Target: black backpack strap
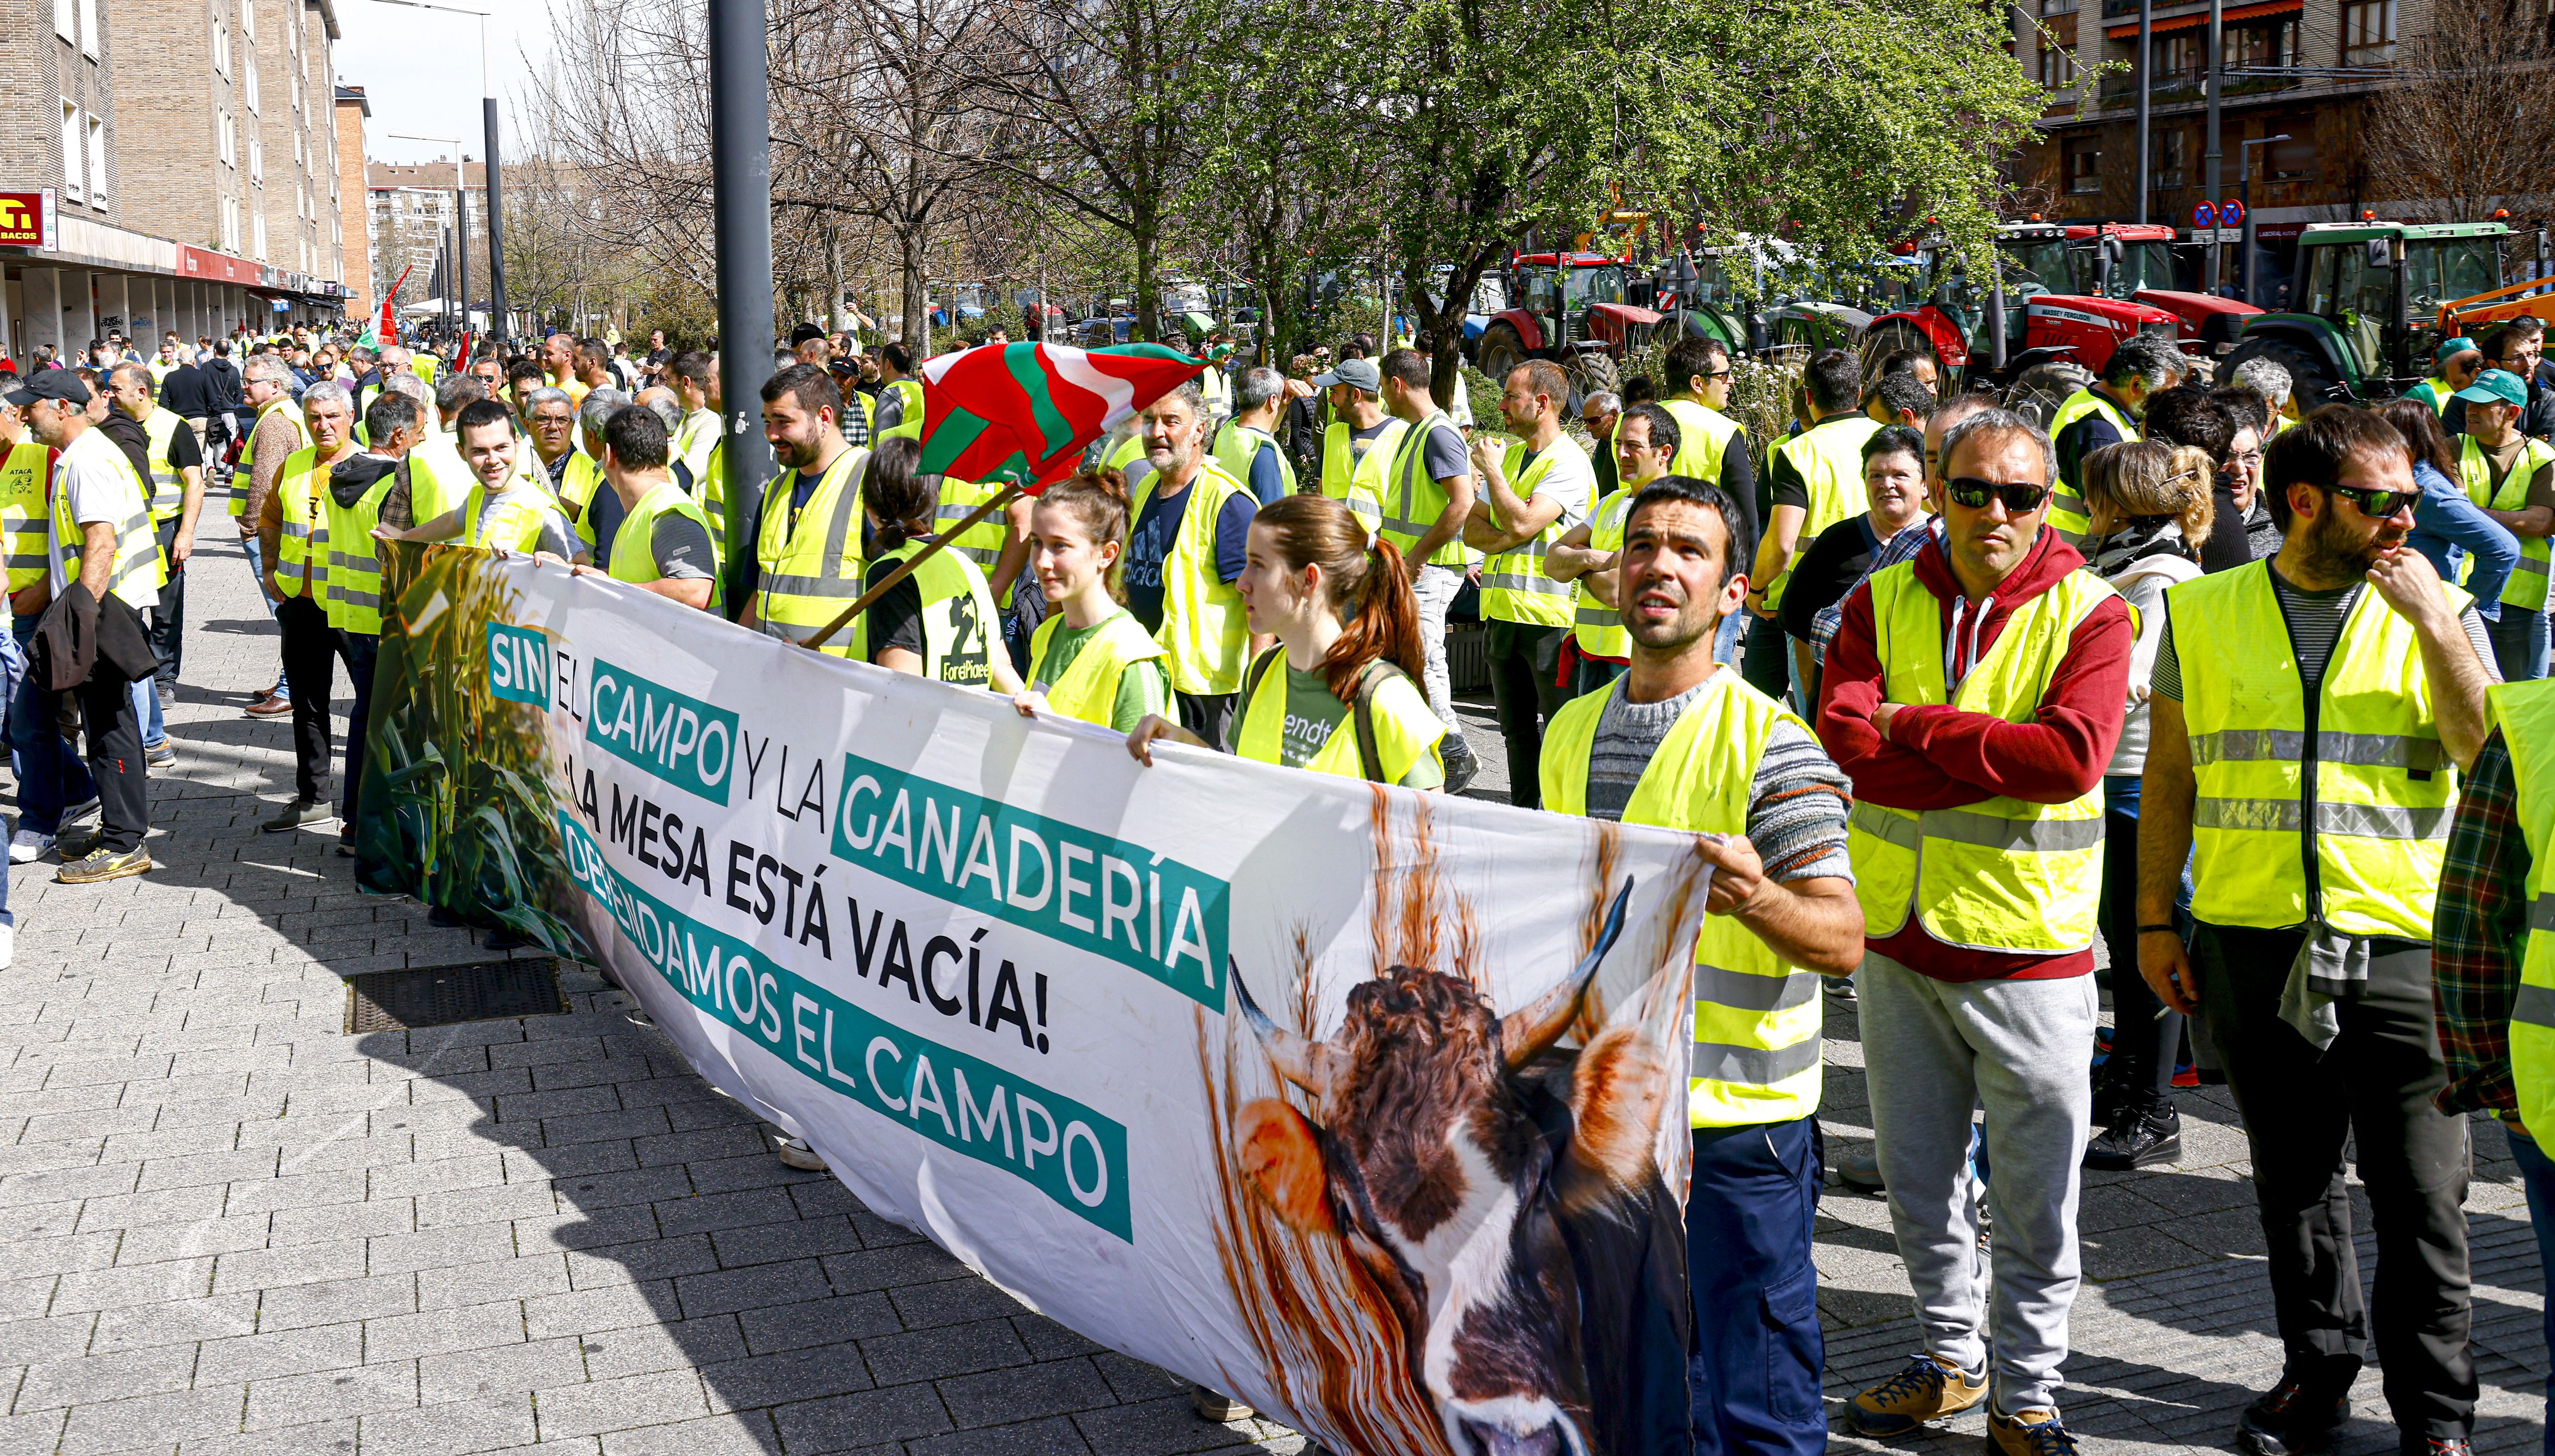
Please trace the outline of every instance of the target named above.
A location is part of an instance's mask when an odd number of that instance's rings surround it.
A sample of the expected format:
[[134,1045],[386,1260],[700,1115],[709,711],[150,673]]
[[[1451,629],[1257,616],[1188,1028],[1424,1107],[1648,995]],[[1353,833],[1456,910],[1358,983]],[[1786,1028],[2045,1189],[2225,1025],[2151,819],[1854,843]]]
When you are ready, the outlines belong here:
[[1371,661],[1362,671],[1353,695],[1352,714],[1360,755],[1362,775],[1368,782],[1386,783],[1373,716],[1373,702],[1377,693],[1386,682],[1395,678],[1407,680],[1407,674],[1398,666],[1379,658]]
[[1239,708],[1246,711],[1268,673],[1284,652],[1283,647],[1273,647],[1254,660],[1247,669],[1245,686]]

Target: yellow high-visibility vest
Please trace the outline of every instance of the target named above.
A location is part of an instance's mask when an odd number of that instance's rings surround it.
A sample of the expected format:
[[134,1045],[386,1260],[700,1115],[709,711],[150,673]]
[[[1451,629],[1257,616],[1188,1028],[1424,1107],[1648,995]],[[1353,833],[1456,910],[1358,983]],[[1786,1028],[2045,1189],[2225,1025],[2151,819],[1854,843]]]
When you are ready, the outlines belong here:
[[527,554],[539,549],[544,512],[556,504],[545,490],[537,500],[504,502],[492,513],[488,511],[486,485],[474,479],[461,504],[464,545]]
[[[1445,412],[1433,410],[1401,434],[1384,478],[1384,517],[1375,529],[1406,557],[1449,506],[1446,490],[1426,466],[1426,442],[1437,422],[1455,423]],[[1462,569],[1473,557],[1461,541],[1460,523],[1456,535],[1430,556],[1430,563]]]
[[[971,560],[946,548],[925,555],[907,580],[918,588],[921,599],[922,676],[938,681],[982,687],[991,686],[990,651],[1001,651],[1000,618],[983,575]],[[873,660],[869,633],[874,607],[853,623],[851,656],[864,662]],[[910,541],[878,560],[907,560],[922,549],[922,541]]]
[[1371,535],[1381,530],[1385,521],[1383,503],[1389,474],[1399,446],[1408,433],[1408,423],[1391,418],[1369,442],[1363,456],[1356,453],[1352,426],[1345,421],[1336,421],[1325,429],[1319,481],[1324,495],[1345,502]]
[[155,523],[179,516],[183,504],[183,485],[178,469],[171,461],[170,455],[176,431],[184,424],[182,418],[164,408],[155,408],[143,422],[148,442],[147,455],[151,469],[151,479],[146,483],[150,493],[149,508]]
[[[653,549],[653,531],[658,518],[668,514],[689,517],[707,531],[708,525],[699,505],[669,478],[652,487],[631,509],[617,530],[607,569],[613,579],[642,584],[660,579]],[[723,592],[714,551],[712,564],[710,611],[715,614],[722,612]]]
[[[311,447],[313,441],[302,413],[294,407],[289,397],[279,396],[258,409],[249,432],[252,442],[257,429],[270,416],[281,414],[290,422],[296,433],[295,449]],[[250,492],[253,487],[252,470],[243,468],[234,474],[228,513],[234,517],[245,516]],[[243,465],[250,464],[249,460],[243,459]]]
[[[2047,433],[2053,440],[2080,420],[2097,413],[2109,420],[2125,441],[2142,438],[2139,425],[2112,401],[2088,388],[2079,388],[2062,403],[2050,420]],[[2081,480],[2069,479],[2064,472],[2053,485],[2046,521],[2069,545],[2081,546],[2091,538],[2090,512],[2083,498]]]
[[[1552,580],[1544,571],[1547,549],[1576,524],[1567,508],[1534,537],[1488,557],[1479,583],[1483,618],[1531,626],[1570,627],[1574,622],[1572,585]],[[1546,447],[1529,455],[1525,444],[1519,440],[1509,447],[1503,469],[1516,496],[1525,501],[1556,474],[1576,478],[1580,491],[1593,489],[1594,473],[1585,451],[1568,434],[1557,434]]]
[[2512,769],[2516,814],[2531,861],[2524,883],[2529,906],[2520,945],[2521,977],[2508,1025],[2508,1047],[2518,1110],[2530,1132],[2555,1125],[2555,678],[2493,685],[2487,692],[2492,716],[2501,729]]
[[1216,460],[1238,480],[1249,486],[1252,468],[1263,447],[1274,451],[1281,482],[1280,494],[1293,494],[1296,489],[1295,471],[1285,452],[1268,431],[1227,419],[1218,428],[1213,451]]
[[[1168,657],[1165,649],[1128,612],[1122,609],[1102,621],[1069,666],[1044,690],[1049,708],[1062,715],[1104,727],[1114,727],[1114,713],[1123,673],[1136,664]],[[1034,669],[1040,664],[1054,635],[1062,628],[1064,617],[1060,610],[1046,618],[1033,634],[1030,659]]]
[[[339,505],[323,477],[314,486],[326,533],[323,605],[330,625],[348,633],[377,635],[381,632],[382,570],[378,545],[371,534],[379,523],[381,507],[396,482],[398,471],[386,472],[351,505]],[[416,486],[416,472],[412,469],[412,499]]]
[[[785,470],[766,487],[757,547],[759,578],[755,604],[759,627],[768,635],[791,641],[802,640],[831,621],[862,592],[861,492],[870,450],[848,446],[827,468],[792,526],[791,500],[795,471]],[[828,639],[821,650],[843,657],[854,656],[852,633],[842,632]]]
[[[935,532],[945,535],[954,531],[970,514],[1005,488],[1001,482],[969,482],[944,474],[940,481],[934,519]],[[993,572],[1011,539],[1006,512],[996,511],[953,539],[945,549],[963,555],[978,567],[980,574]],[[1008,608],[1011,594],[1008,584],[1000,605]]]
[[50,516],[49,499],[52,450],[30,437],[13,445],[0,461],[0,552],[5,552],[8,591],[14,594],[49,578],[48,533]]
[[315,445],[293,453],[279,473],[274,486],[280,513],[280,530],[274,568],[279,587],[286,596],[307,596],[325,606],[326,524],[318,505],[330,467],[322,461]]
[[1661,402],[1678,426],[1680,442],[1666,472],[1719,485],[1725,456],[1730,441],[1742,430],[1737,421],[1694,400],[1676,399]]
[[[1630,634],[1622,623],[1619,609],[1597,600],[1585,585],[1585,576],[1571,583],[1575,637],[1583,654],[1589,657],[1621,661],[1630,657]],[[1589,518],[1590,536],[1588,547],[1593,550],[1621,552],[1632,503],[1639,487],[1622,487],[1604,497]]]
[[[1224,505],[1244,487],[1210,458],[1201,462],[1190,483],[1180,526],[1162,564],[1163,616],[1156,637],[1167,652],[1172,689],[1193,695],[1229,694],[1240,689],[1249,638],[1245,609],[1238,591],[1218,574],[1215,530]],[[1130,521],[1140,521],[1160,477],[1149,468],[1131,493]]]
[[[2471,501],[2480,508],[2515,513],[2525,508],[2530,484],[2537,473],[2555,462],[2555,446],[2533,438],[2523,438],[2522,449],[2496,491],[2494,485],[2488,457],[2472,435],[2460,435],[2460,481]],[[2549,543],[2548,537],[2518,537],[2520,557],[2500,592],[2500,603],[2532,611],[2543,610],[2548,598]]]
[[722,441],[724,430],[723,419],[718,412],[704,408],[687,413],[670,444],[673,456],[682,460],[698,480],[703,477],[711,449]]
[[883,432],[873,432],[878,439],[900,436],[921,440],[925,421],[925,406],[923,386],[917,379],[908,377],[886,385],[882,393],[895,392],[903,399],[903,409],[899,424]]
[[124,451],[92,427],[60,454],[55,465],[50,546],[59,564],[61,579],[55,583],[57,596],[79,576],[84,538],[82,528],[74,519],[68,492],[61,486],[62,474],[73,465],[112,472],[122,484],[114,504],[118,534],[108,581],[108,592],[135,607],[155,607],[167,576],[148,508],[148,492]]
[[[1389,674],[1372,692],[1369,711],[1383,783],[1400,784],[1424,758],[1436,763],[1442,776],[1441,743],[1446,731],[1419,689],[1406,675]],[[1282,648],[1273,649],[1281,658],[1271,664],[1243,705],[1234,734],[1234,751],[1238,757],[1274,765],[1282,764],[1283,725],[1287,712],[1288,682]],[[1353,703],[1318,752],[1301,769],[1353,779],[1364,778]]]
[[[2343,933],[2428,940],[2460,776],[2443,748],[2414,630],[2373,588],[2363,588],[2331,653],[2312,715],[2266,560],[2168,587],[2169,617],[2196,630],[2174,633],[2195,783],[2193,915],[2204,923],[2286,929],[2316,916]],[[2310,907],[2304,863],[2311,853],[2317,866],[2317,905]],[[2452,611],[2463,611],[2472,598],[2443,583]]]
[[[1821,1092],[1822,1014],[1816,974],[1789,966],[1731,915],[1706,915],[1699,931],[1694,976],[1688,1118],[1691,1129],[1759,1125],[1799,1119],[1816,1112]],[[1637,782],[1621,821],[1703,833],[1744,834],[1758,765],[1777,723],[1805,724],[1725,667],[1686,705]],[[1565,703],[1546,728],[1539,763],[1542,803],[1553,812],[1585,815],[1589,772],[1599,720],[1614,686]]]
[[[2049,954],[2089,947],[2097,925],[2104,836],[2104,795],[2099,782],[2086,793],[2056,804],[1996,795],[1964,806],[1916,812],[1858,800],[1849,818],[1849,848],[1870,938],[1895,935],[1913,913],[1933,939],[1978,950]],[[2090,572],[2076,571],[2017,607],[1988,651],[1952,692],[1947,687],[1939,602],[1903,561],[1870,578],[1876,637],[1881,646],[1887,701],[1911,705],[1943,704],[2016,723],[2031,722],[2081,621],[2117,592]]]
[[1763,598],[1769,612],[1778,606],[1788,586],[1789,571],[1818,536],[1832,526],[1868,510],[1868,498],[1863,488],[1862,445],[1882,427],[1878,423],[1859,415],[1831,417],[1788,438],[1768,452],[1768,472],[1776,460],[1788,460],[1805,483],[1808,496],[1805,516],[1790,555],[1780,565],[1772,581],[1763,584]]

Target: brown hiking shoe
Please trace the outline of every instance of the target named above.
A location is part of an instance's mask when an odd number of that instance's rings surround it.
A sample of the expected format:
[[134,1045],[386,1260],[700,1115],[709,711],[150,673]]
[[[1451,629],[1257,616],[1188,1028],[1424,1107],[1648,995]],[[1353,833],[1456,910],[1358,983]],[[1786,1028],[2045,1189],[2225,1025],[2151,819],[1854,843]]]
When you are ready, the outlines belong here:
[[1987,1443],[1988,1456],[2078,1456],[2077,1439],[2066,1429],[2055,1408],[2027,1409],[2008,1416],[1990,1408]]
[[1952,1416],[1978,1403],[1989,1388],[1984,1373],[1975,1381],[1931,1354],[1919,1354],[1889,1379],[1857,1395],[1847,1408],[1855,1430],[1864,1435],[1882,1437],[1904,1434],[1923,1424]]

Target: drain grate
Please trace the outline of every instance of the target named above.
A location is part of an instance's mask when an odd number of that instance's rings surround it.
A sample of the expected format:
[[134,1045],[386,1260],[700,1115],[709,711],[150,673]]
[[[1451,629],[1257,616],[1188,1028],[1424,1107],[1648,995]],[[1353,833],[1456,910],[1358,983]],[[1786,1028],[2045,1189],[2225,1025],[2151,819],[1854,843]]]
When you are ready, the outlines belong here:
[[482,1021],[564,1014],[568,1010],[557,982],[558,962],[553,958],[529,958],[444,965],[364,974],[349,978],[349,998],[345,1029],[347,1033],[375,1032]]

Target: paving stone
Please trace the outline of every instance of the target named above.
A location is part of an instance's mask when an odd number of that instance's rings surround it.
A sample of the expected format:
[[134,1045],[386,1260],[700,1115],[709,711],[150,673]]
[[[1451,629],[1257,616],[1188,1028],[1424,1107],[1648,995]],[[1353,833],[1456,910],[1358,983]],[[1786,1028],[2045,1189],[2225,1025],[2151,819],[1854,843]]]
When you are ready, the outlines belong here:
[[414,1361],[387,1364],[250,1383],[244,1429],[250,1430],[412,1407],[419,1403],[418,1368]]
[[545,1437],[596,1434],[633,1425],[654,1424],[708,1413],[699,1375],[690,1369],[640,1375],[557,1388],[535,1393]]
[[365,1328],[352,1322],[205,1341],[198,1347],[195,1369],[196,1383],[265,1381],[284,1376],[334,1371],[364,1363],[366,1356]]
[[1119,1398],[1089,1360],[1069,1359],[1013,1369],[944,1379],[935,1383],[955,1424],[962,1427],[1004,1424],[1117,1403]]
[[361,1422],[361,1449],[372,1456],[451,1456],[531,1445],[537,1433],[532,1397],[527,1393],[508,1395],[437,1403],[365,1415]]

